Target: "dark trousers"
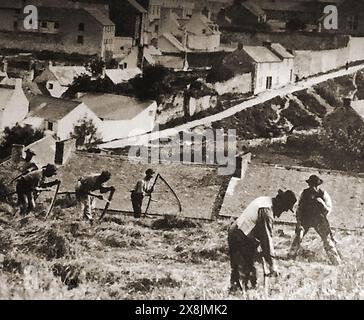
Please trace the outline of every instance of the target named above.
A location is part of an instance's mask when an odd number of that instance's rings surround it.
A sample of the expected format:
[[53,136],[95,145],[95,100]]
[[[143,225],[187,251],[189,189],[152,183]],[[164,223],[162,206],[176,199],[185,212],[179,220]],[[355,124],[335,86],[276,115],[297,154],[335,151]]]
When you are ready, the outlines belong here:
[[136,218],[140,218],[141,217],[142,209],[143,198],[144,198],[143,194],[140,194],[132,192],[131,195],[131,200],[133,208],[134,213],[134,217]]
[[30,188],[26,183],[26,182],[21,179],[17,182],[16,189],[17,194],[18,202],[19,207],[20,205],[21,213],[32,212],[35,208],[35,201],[33,192]]
[[[239,289],[243,289],[241,283],[244,285],[245,289],[248,289],[249,280],[253,288],[257,283],[257,272],[255,266],[255,261],[257,254],[257,245],[255,241],[247,237],[238,227],[234,222],[230,227],[228,233],[228,242],[230,259],[231,269],[231,279],[230,277],[231,290]],[[242,281],[240,284],[240,280]]]

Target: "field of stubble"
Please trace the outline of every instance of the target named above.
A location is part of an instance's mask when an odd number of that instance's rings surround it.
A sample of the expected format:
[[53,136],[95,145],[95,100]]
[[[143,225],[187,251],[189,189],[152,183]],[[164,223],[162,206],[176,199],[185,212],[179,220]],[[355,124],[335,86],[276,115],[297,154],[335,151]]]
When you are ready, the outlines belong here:
[[[330,266],[318,236],[312,230],[306,237],[300,257],[295,261],[279,260],[280,278],[269,280],[269,291],[264,290],[262,277],[261,266],[257,265],[259,272],[259,287],[244,294],[228,295],[230,267],[227,252],[227,231],[230,221],[226,220],[212,222],[156,217],[145,218],[137,222],[126,216],[109,216],[101,223],[97,223],[93,226],[81,220],[76,208],[61,209],[56,207],[53,217],[46,221],[40,216],[19,217],[10,206],[1,205],[0,222],[0,299],[205,299],[364,299],[364,260],[362,248],[364,244],[362,232],[351,232],[335,231],[340,249],[346,260],[342,266],[336,267]],[[276,225],[274,230],[277,254],[282,257],[286,255],[293,236],[294,229],[290,226]]]

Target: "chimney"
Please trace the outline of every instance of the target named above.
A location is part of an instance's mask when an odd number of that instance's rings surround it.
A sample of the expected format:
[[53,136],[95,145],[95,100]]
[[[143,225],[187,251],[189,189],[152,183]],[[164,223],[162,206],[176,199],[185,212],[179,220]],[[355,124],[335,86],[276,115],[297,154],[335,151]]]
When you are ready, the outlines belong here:
[[346,97],[344,98],[343,99],[343,107],[346,108],[351,108],[352,100],[350,97]]
[[15,81],[15,90],[22,90],[22,79],[20,78],[16,78]]
[[238,50],[243,50],[244,46],[243,43],[238,43]]
[[50,69],[53,65],[53,63],[50,59],[48,62],[48,66]]
[[102,68],[101,79],[105,79],[106,75],[106,65],[104,64]]
[[13,144],[12,147],[11,156],[11,160],[15,163],[19,163],[23,158],[24,145],[17,144]]
[[7,73],[8,69],[8,63],[6,59],[4,59],[3,62],[2,71],[5,73]]
[[272,45],[271,41],[268,40],[263,42],[263,46],[269,49],[271,48],[271,43]]

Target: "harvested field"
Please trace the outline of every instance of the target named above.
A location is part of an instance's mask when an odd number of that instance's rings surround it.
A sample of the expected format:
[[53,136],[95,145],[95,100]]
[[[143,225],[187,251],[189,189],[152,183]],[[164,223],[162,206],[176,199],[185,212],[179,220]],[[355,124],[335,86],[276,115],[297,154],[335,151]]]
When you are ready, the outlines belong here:
[[[336,231],[335,234],[342,252],[347,259],[346,263],[339,267],[330,266],[318,236],[312,230],[305,239],[302,252],[296,261],[278,261],[281,274],[280,279],[271,279],[268,296],[265,295],[262,285],[261,267],[257,265],[259,272],[259,286],[257,290],[249,291],[245,297],[240,294],[228,295],[230,267],[228,257],[226,234],[230,221],[199,222],[166,218],[135,220],[126,216],[116,216],[114,222],[108,220],[96,225],[92,226],[78,219],[76,209],[66,209],[61,219],[45,221],[30,215],[25,224],[19,216],[9,218],[8,214],[0,212],[1,247],[0,252],[0,299],[214,299],[363,299],[364,263],[362,248],[364,244],[362,231],[352,232]],[[294,233],[294,227],[276,225],[274,238],[278,256],[284,257],[287,253]],[[44,251],[43,244],[50,240],[50,254]],[[9,224],[1,222],[10,220]]]

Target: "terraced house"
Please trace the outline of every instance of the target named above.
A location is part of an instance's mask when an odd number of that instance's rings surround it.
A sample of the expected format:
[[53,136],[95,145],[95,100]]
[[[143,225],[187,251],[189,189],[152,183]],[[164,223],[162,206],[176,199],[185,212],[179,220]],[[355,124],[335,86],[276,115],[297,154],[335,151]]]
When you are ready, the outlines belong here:
[[23,9],[26,4],[37,4],[37,1],[1,1],[0,8],[0,44],[9,48],[38,51],[46,50],[55,52],[76,53],[86,55],[95,55],[107,59],[112,57],[114,47],[113,42],[115,35],[115,25],[108,17],[108,12],[107,7],[101,6],[83,6],[70,2],[65,1],[61,7],[54,6],[50,1],[39,2],[38,11],[38,15],[39,21],[37,29],[26,29],[24,25],[24,20],[26,16],[23,12]]

